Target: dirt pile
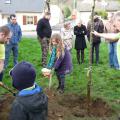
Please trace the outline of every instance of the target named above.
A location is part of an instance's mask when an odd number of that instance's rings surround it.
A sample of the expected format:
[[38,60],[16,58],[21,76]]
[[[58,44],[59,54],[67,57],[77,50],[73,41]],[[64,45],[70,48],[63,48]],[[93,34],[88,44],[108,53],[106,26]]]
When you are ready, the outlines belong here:
[[88,113],[87,105],[87,101],[86,97],[73,94],[62,95],[54,94],[51,96],[49,96],[49,120],[64,120],[69,117],[71,116],[72,118],[72,116],[77,117],[79,118],[88,116],[101,117],[106,117],[111,116],[111,115],[113,112],[108,104],[101,99],[99,98],[96,99],[91,101],[89,116]]
[[[46,91],[47,94],[49,99],[48,116],[49,119],[47,120],[67,120],[71,117],[75,117],[79,118],[83,117],[88,116],[87,107],[87,101],[85,97],[73,94],[59,94],[52,91]],[[91,103],[90,114],[88,115],[98,117],[103,117],[110,116],[113,111],[112,111],[107,103],[98,98],[99,99],[92,100]],[[7,94],[0,97],[0,120],[8,120],[9,111],[10,111],[11,104],[14,98],[12,95]]]

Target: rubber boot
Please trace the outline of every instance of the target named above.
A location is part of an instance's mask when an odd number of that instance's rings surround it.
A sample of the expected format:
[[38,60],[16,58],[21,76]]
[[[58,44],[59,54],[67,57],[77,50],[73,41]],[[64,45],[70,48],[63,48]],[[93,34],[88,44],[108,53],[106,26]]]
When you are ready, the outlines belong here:
[[84,62],[84,50],[82,50],[81,53],[81,60],[83,64]]
[[80,63],[80,55],[81,54],[77,53],[77,61],[79,65]]

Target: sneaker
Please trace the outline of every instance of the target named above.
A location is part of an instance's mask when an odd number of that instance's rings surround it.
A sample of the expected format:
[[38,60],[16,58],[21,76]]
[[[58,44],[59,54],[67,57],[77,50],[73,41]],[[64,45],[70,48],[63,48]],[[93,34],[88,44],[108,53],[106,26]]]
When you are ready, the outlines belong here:
[[65,91],[61,89],[60,88],[58,92],[61,94],[65,93],[63,92]]
[[120,70],[120,68],[115,68],[115,70]]
[[60,88],[60,86],[59,86],[56,88],[57,92]]

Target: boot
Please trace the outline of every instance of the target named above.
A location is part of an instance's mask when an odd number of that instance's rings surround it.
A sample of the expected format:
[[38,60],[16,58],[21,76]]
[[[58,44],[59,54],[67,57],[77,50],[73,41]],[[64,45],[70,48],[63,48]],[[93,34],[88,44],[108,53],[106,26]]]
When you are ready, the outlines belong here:
[[61,87],[61,81],[59,81],[59,85],[58,85],[57,89],[58,91]]
[[61,76],[57,75],[58,82],[58,86],[56,90],[59,90],[61,86],[61,82],[60,77]]
[[62,93],[60,94],[64,93],[65,80],[65,75],[64,75],[60,76],[61,81],[60,79],[61,83],[60,88],[59,90],[59,93]]
[[84,62],[84,50],[82,50],[81,53],[81,60],[83,64]]
[[80,63],[80,54],[77,53],[77,61],[79,65]]

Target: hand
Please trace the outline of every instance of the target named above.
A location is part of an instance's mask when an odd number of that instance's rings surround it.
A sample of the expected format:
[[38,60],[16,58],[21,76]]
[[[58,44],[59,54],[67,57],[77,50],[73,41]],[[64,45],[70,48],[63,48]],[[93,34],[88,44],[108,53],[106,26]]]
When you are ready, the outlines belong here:
[[43,72],[43,76],[46,77],[48,77],[49,78],[51,74],[52,73],[47,72]]
[[82,31],[83,34],[86,32]]
[[41,70],[44,77],[50,77],[51,73],[51,69],[44,68]]
[[0,82],[0,86],[3,86],[3,84],[4,83]]
[[99,36],[99,33],[96,31],[92,32],[90,32],[96,36]]

